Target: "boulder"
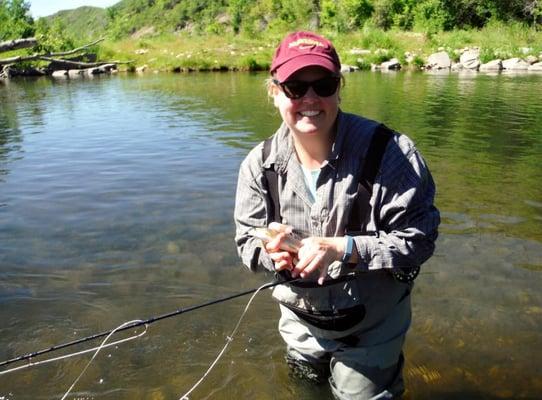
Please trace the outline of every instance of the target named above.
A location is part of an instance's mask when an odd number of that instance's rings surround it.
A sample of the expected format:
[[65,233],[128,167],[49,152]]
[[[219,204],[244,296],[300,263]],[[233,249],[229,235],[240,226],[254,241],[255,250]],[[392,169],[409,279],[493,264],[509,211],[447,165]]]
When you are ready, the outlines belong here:
[[477,70],[481,64],[479,56],[480,54],[479,50],[475,49],[471,49],[462,53],[460,57],[460,62],[463,66],[464,68],[472,70]]
[[538,57],[531,55],[530,55],[525,58],[525,61],[530,65],[537,63],[539,61]]
[[528,71],[542,72],[542,62],[538,62],[538,63],[533,64],[529,66]]
[[93,68],[88,68],[86,71],[87,75],[92,76],[92,75],[96,75],[101,73],[101,71],[100,67],[91,67]]
[[84,73],[84,70],[82,69],[77,69],[75,70],[68,70],[68,75],[71,79],[72,78],[82,77]]
[[442,51],[442,52],[435,53],[429,56],[427,65],[425,66],[429,69],[449,69],[451,66],[451,60],[449,56],[446,52]]
[[487,63],[480,65],[479,70],[482,71],[500,71],[503,69],[502,62],[500,59],[496,59],[498,60],[493,60]]
[[455,63],[451,66],[451,70],[454,71],[460,71],[464,69],[463,65],[460,63]]
[[66,70],[57,70],[52,73],[52,77],[55,78],[64,78],[68,77],[68,71]]
[[504,70],[516,70],[514,71],[522,70],[526,70],[529,68],[529,64],[525,61],[519,58],[512,58],[503,61],[502,64]]
[[359,67],[345,64],[342,64],[341,67],[341,73],[346,73],[353,72],[359,70]]
[[104,73],[108,73],[117,68],[116,64],[112,63],[108,63],[110,64],[105,64],[100,66],[99,69]]
[[388,61],[381,63],[380,68],[382,70],[397,70],[401,69],[401,65],[398,59],[397,58],[393,58]]
[[135,71],[138,73],[142,73],[146,71],[148,68],[148,66],[146,65],[141,66],[137,67]]

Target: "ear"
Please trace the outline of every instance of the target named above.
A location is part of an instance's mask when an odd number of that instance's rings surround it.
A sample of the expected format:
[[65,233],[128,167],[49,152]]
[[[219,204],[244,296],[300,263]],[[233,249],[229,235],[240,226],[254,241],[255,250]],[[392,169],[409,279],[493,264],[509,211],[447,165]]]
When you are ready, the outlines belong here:
[[276,92],[273,96],[274,107],[279,108],[278,98],[278,94]]
[[280,89],[274,84],[270,86],[269,91],[269,97],[270,95],[273,99],[274,106],[278,108],[279,107],[278,98],[279,94],[280,96]]

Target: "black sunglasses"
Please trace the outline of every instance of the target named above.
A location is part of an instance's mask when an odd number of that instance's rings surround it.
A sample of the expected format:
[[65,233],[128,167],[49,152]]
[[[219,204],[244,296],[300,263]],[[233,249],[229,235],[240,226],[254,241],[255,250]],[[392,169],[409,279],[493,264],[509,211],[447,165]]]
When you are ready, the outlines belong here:
[[321,97],[328,97],[334,94],[337,90],[340,81],[340,77],[330,76],[310,82],[297,80],[288,80],[283,82],[273,79],[273,83],[279,86],[287,97],[291,99],[298,99],[303,97],[311,86],[316,94]]

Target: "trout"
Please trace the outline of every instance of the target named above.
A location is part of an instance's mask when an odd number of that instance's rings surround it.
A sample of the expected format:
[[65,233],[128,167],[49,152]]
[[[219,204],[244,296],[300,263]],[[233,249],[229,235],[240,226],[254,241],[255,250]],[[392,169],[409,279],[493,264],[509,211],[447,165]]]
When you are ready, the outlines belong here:
[[[261,240],[265,243],[272,241],[280,232],[272,229],[266,228],[252,228],[248,233],[252,236]],[[300,240],[296,236],[292,234],[287,234],[282,242],[281,249],[292,253],[297,253],[302,245]]]

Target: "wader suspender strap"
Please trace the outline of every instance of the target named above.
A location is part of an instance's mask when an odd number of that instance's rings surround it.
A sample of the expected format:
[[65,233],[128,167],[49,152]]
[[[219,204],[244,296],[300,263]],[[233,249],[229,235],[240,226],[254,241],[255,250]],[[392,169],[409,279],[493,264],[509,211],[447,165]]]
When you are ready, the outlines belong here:
[[358,180],[358,192],[354,206],[352,208],[347,228],[347,232],[355,232],[366,233],[365,227],[370,215],[371,206],[370,205],[370,200],[375,179],[380,167],[381,162],[387,145],[389,141],[393,136],[393,131],[388,128],[384,125],[380,123],[376,128],[366,153],[365,160],[360,159],[361,173]]
[[[278,175],[273,166],[271,168],[265,169],[263,171],[265,179],[264,182],[265,188],[268,192],[270,197],[268,216],[272,217],[272,221],[277,222],[281,222],[280,205],[280,201],[278,191]],[[263,163],[268,158],[271,151],[272,138],[269,138],[264,141],[263,150]]]

